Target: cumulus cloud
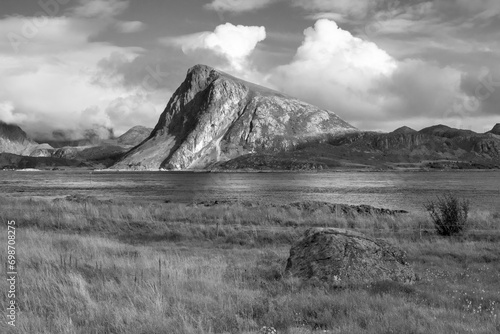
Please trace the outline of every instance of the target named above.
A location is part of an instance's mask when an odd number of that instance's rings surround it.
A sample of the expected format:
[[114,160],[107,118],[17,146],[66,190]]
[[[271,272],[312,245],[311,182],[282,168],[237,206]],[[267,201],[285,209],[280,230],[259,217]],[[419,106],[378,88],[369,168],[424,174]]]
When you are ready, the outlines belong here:
[[165,44],[180,47],[184,53],[188,54],[200,50],[207,50],[224,59],[229,63],[229,69],[238,72],[244,70],[248,65],[248,58],[256,47],[259,42],[263,41],[266,37],[266,31],[264,27],[236,25],[229,23],[217,26],[214,32],[204,32],[188,35],[172,38],[168,38],[161,40]]
[[279,0],[214,0],[210,3],[205,5],[206,9],[212,10],[220,12],[226,12],[239,13],[252,11],[264,8]]
[[368,42],[353,36],[348,32],[339,28],[335,22],[327,20],[319,20],[314,27],[305,30],[305,40],[290,64],[279,67],[273,71],[268,79],[272,84],[289,94],[302,98],[333,110],[342,110],[345,118],[358,118],[364,115],[380,112],[375,107],[380,97],[372,93],[377,84],[384,78],[392,75],[396,68],[396,62],[384,51],[378,48],[374,43]]
[[314,27],[304,30],[305,38],[291,63],[276,68],[266,79],[275,87],[284,92],[333,111],[360,128],[369,129],[378,128],[388,130],[387,125],[395,125],[399,120],[401,125],[410,120],[410,124],[424,124],[423,119],[467,119],[473,116],[466,111],[466,103],[471,99],[461,89],[462,71],[449,66],[442,66],[416,59],[396,60],[374,43],[358,38],[338,27],[335,22],[327,20],[319,20]]

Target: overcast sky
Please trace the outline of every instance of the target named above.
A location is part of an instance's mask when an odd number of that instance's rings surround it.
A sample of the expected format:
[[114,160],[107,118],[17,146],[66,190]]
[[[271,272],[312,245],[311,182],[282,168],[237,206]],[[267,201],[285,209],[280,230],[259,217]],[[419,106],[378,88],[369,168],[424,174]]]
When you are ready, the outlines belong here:
[[500,0],[491,0],[190,0],[0,0],[0,120],[21,125],[32,137],[62,129],[78,131],[99,125],[114,129],[118,135],[135,125],[154,126],[173,92],[181,83],[189,67],[199,63],[210,65],[250,81],[270,87],[332,111],[360,129],[390,131],[405,124],[418,129],[438,123],[484,132],[500,121]]

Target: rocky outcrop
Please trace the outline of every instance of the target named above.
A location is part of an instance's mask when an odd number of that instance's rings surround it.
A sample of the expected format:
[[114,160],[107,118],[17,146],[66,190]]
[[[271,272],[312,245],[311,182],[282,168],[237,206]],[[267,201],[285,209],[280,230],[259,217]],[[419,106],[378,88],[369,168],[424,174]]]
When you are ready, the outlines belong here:
[[299,242],[292,246],[284,274],[295,276],[307,281],[313,279],[327,282],[337,287],[364,284],[368,284],[379,281],[390,280],[411,284],[417,279],[412,267],[407,262],[405,252],[384,240],[371,238],[356,232],[344,229],[328,228],[322,229],[309,229]]
[[135,126],[129,130],[117,139],[117,143],[120,145],[132,146],[136,146],[140,144],[149,137],[151,133],[153,130],[152,128],[148,128],[141,126]]
[[165,168],[174,170],[185,169],[199,169],[249,153],[258,152],[278,152],[292,149],[300,143],[329,134],[356,131],[356,129],[338,117],[334,112],[320,109],[311,105],[257,85],[246,82],[204,65],[197,65],[189,70],[186,79],[173,95],[149,139],[130,152],[113,169],[152,169]]
[[303,201],[289,204],[284,206],[284,208],[291,207],[297,208],[302,211],[306,211],[313,212],[319,210],[326,210],[333,214],[338,214],[347,216],[360,215],[390,215],[405,214],[409,212],[402,210],[394,210],[383,208],[378,208],[367,205],[357,205],[337,204],[325,202],[315,201]]
[[251,201],[229,200],[219,199],[221,200],[210,200],[193,203],[193,205],[199,205],[207,207],[212,207],[222,205],[239,205],[247,207],[261,207],[265,206],[281,208],[287,210],[292,208],[310,213],[320,210],[326,211],[333,214],[337,214],[346,216],[365,215],[386,215],[393,216],[401,214],[407,214],[409,211],[399,210],[395,210],[383,208],[378,208],[367,205],[357,205],[339,204],[317,201],[304,201],[287,204],[263,203],[256,201]]

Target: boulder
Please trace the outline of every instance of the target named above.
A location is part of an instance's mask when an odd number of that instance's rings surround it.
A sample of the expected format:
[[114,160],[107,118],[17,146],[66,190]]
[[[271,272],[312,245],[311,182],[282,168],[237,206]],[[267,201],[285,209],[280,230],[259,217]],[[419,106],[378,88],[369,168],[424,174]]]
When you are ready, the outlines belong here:
[[359,233],[345,229],[329,228],[315,228],[307,231],[301,240],[292,246],[284,274],[301,278],[305,280],[316,279],[339,287],[364,284],[368,284],[379,281],[390,280],[410,284],[416,280],[416,276],[412,268],[406,260],[406,255],[404,251],[384,240],[372,238]]

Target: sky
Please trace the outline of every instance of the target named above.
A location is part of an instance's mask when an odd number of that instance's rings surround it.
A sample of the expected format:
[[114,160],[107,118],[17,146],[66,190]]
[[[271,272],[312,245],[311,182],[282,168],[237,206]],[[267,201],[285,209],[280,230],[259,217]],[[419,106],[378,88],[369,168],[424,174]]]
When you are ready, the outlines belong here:
[[117,136],[136,125],[154,127],[172,94],[184,79],[188,69],[197,64],[205,64],[252,82],[269,87],[336,113],[342,118],[362,130],[391,131],[404,125],[418,129],[437,124],[484,132],[500,121],[500,0],[183,0],[2,0],[0,6],[0,120],[20,125],[33,138],[51,139],[62,131],[75,140],[88,129],[112,129]]

